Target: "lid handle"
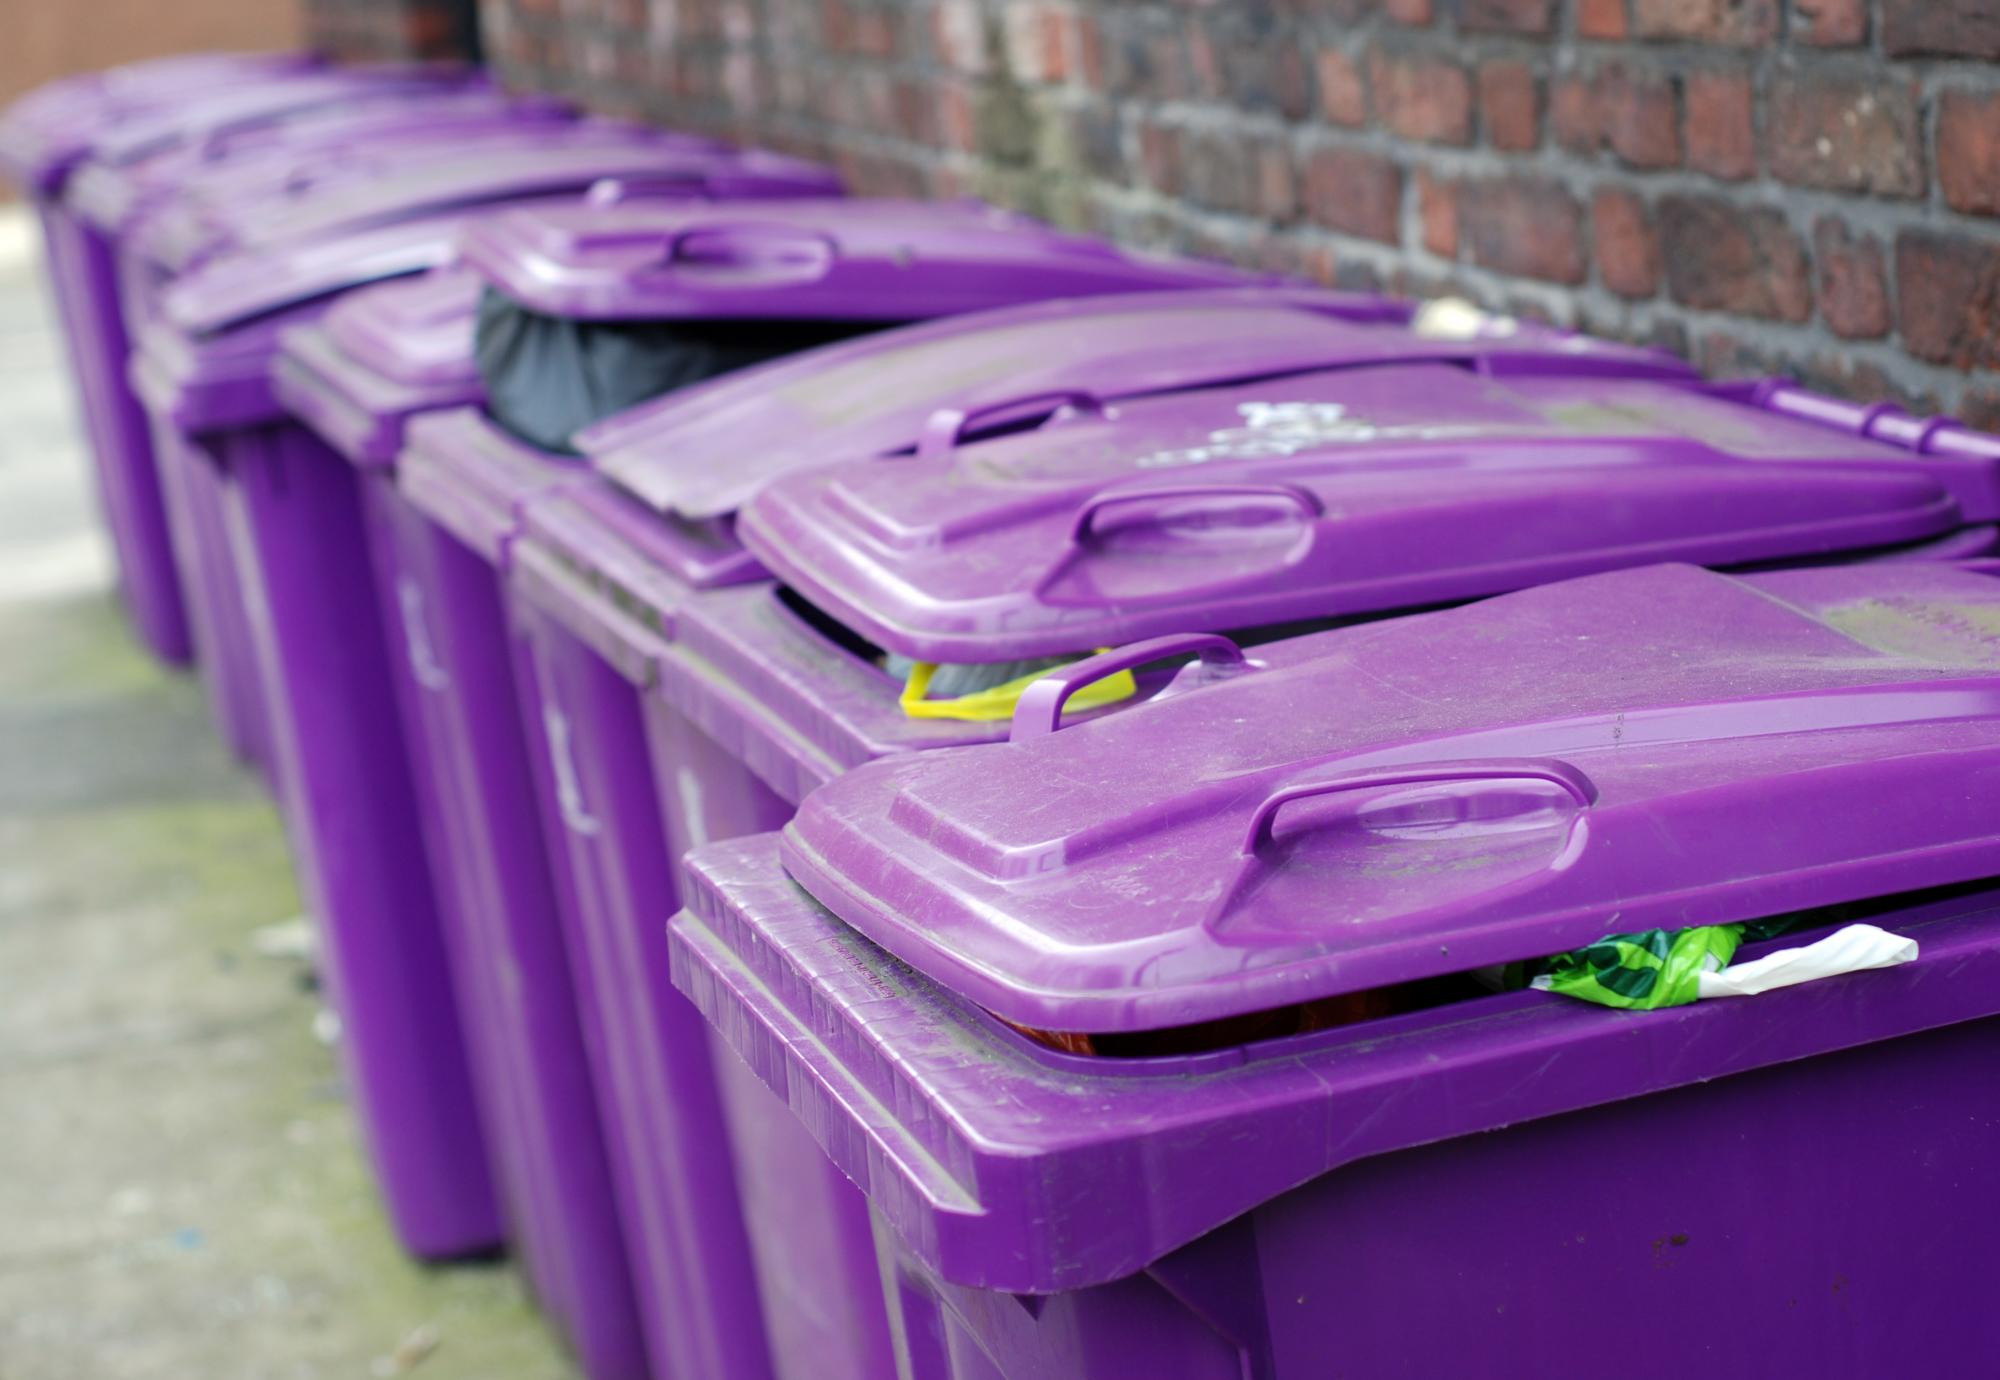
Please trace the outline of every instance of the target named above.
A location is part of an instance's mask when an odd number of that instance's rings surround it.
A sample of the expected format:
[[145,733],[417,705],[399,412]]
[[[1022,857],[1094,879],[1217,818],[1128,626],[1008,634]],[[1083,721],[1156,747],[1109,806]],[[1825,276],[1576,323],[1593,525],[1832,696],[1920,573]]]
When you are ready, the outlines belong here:
[[1200,498],[1275,498],[1289,502],[1310,520],[1324,515],[1324,505],[1316,493],[1302,486],[1288,483],[1215,482],[1177,485],[1152,485],[1098,493],[1086,501],[1078,511],[1069,536],[1071,544],[1081,544],[1089,537],[1098,514],[1107,507],[1137,502],[1182,500]]
[[1246,671],[1252,664],[1233,640],[1218,634],[1174,634],[1133,643],[1052,670],[1022,691],[1016,706],[1010,731],[1010,742],[1055,732],[1060,727],[1063,708],[1071,697],[1086,686],[1123,671],[1176,656],[1197,655],[1210,675],[1219,678]]
[[921,429],[916,455],[922,459],[939,459],[949,454],[979,422],[1007,415],[1043,409],[1054,412],[1065,408],[1099,420],[1105,416],[1105,404],[1095,395],[1083,389],[1057,389],[1018,396],[965,408],[942,408],[932,413]]
[[1579,808],[1587,808],[1597,799],[1597,788],[1581,770],[1566,761],[1552,758],[1487,759],[1361,769],[1326,778],[1283,786],[1265,799],[1254,811],[1240,851],[1244,859],[1254,858],[1261,847],[1271,841],[1276,816],[1283,806],[1302,800],[1362,789],[1441,782],[1493,780],[1536,780],[1556,785],[1566,792]]
[[678,274],[699,274],[712,271],[754,270],[754,276],[741,280],[747,286],[767,289],[775,280],[793,284],[825,278],[840,257],[840,243],[829,233],[799,227],[762,223],[694,225],[673,232],[666,239],[660,265]]

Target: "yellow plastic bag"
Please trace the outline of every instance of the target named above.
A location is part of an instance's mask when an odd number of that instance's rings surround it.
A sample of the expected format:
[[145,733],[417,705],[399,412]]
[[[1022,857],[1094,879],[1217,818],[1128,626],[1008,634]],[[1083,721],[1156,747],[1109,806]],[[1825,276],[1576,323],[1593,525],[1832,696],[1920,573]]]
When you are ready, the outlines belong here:
[[[925,697],[939,664],[919,661],[913,665],[899,702],[906,715],[912,718],[987,722],[1011,719],[1022,694],[1031,684],[1059,668],[1038,671],[999,685],[950,699],[932,701]],[[1066,710],[1073,711],[1100,707],[1127,699],[1137,694],[1137,682],[1130,671],[1121,671],[1081,688],[1067,700]]]

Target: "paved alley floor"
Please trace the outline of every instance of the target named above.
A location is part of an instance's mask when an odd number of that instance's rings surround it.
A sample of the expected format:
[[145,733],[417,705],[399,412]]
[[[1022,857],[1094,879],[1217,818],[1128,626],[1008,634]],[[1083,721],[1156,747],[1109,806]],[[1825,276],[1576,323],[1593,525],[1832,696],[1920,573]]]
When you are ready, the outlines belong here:
[[0,205],[0,1225],[0,1380],[263,1380],[411,1375],[427,1380],[552,1380],[572,1374],[504,1264],[422,1269],[402,1257],[390,1237],[365,1169],[333,1052],[314,1034],[318,1000],[291,921],[299,908],[280,824],[259,782],[216,744],[194,679],[158,669],[130,638],[113,599],[69,385],[47,315],[30,220]]

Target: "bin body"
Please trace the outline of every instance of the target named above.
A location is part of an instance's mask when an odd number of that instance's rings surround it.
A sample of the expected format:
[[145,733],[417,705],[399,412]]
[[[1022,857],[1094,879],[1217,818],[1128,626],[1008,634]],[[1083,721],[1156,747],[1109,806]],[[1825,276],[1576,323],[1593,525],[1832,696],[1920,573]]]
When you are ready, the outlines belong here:
[[[1877,919],[1922,945],[1916,964],[1755,997],[1636,1015],[1524,992],[1377,1023],[1385,1029],[1295,1038],[1233,1060],[1087,1060],[1038,1048],[849,931],[785,878],[771,837],[696,854],[688,908],[671,926],[677,982],[876,1203],[876,1235],[902,1374],[927,1380],[1094,1380],[1139,1375],[1205,1380],[1584,1374],[1603,1356],[1632,1376],[1823,1374],[1862,1380],[1910,1365],[1923,1374],[1984,1374],[2000,1355],[2000,1336],[1976,1302],[1981,1225],[1990,1211],[1977,1167],[2000,1141],[2000,1111],[1984,1080],[1952,1077],[1989,1057],[1997,1027],[1984,994],[2000,924],[1991,892]],[[1144,1197],[1193,1205],[1214,1224],[1173,1248],[1082,1271],[1083,1236],[1129,1237]],[[1306,1141],[1317,1147],[1269,1178],[1269,1196],[1242,1201],[1216,1183]],[[1300,1097],[1298,1115],[1227,1134],[1228,1109],[1277,1097],[1281,1083]],[[1041,1114],[1044,1140],[1021,1118],[987,1115],[976,1098]],[[1013,1174],[979,1133],[994,1131],[1029,1168]],[[973,1215],[1008,1225],[974,1243],[957,1231]],[[1066,1212],[1071,1188],[1103,1205],[1080,1220]],[[1312,1168],[1326,1142],[1337,1167]],[[1000,1235],[1039,1243],[1010,1253]],[[1207,1089],[1183,1102],[1174,1084]]]
[[[861,1205],[752,1082],[718,1089],[705,1030],[665,981],[663,938],[653,918],[673,902],[672,864],[660,841],[691,818],[677,807],[664,813],[644,761],[643,696],[666,629],[633,637],[582,612],[600,598],[547,539],[497,545],[535,677],[527,715],[541,751],[547,826],[568,877],[571,953],[611,1127],[610,1141],[655,1351],[689,1374],[883,1375],[891,1368]],[[769,323],[773,333],[821,323],[891,323],[1044,292],[1208,285],[1227,275],[1206,267],[1151,264],[983,208],[902,203],[771,203],[733,214],[608,201],[560,214],[522,213],[484,222],[467,238],[466,259],[500,291],[542,314],[579,322]],[[755,570],[722,524],[686,524],[666,532],[597,487],[577,508],[557,493],[519,503],[524,531],[620,545],[657,535],[658,548],[621,566],[657,600],[672,605],[692,589],[754,577]],[[419,506],[442,523],[486,471],[563,471],[563,461],[507,435],[496,422],[459,415],[422,426],[425,465],[403,479]],[[694,770],[681,785],[724,833],[770,826],[782,808],[753,779]],[[793,1171],[739,1178],[727,1140],[717,1135],[723,1098],[765,1107],[772,1134],[791,1146]],[[792,1204],[795,1288],[774,1270],[759,1284],[745,1248],[738,1188],[778,1210]],[[666,247],[667,272],[630,249],[651,235]],[[838,1213],[822,1210],[832,1193],[847,1194]],[[597,549],[593,564],[619,557]]]
[[[1983,1093],[1962,1096],[1949,1069],[1991,1041],[2000,835],[1980,789],[1999,762],[1997,587],[1982,568],[1892,561],[1732,576],[1677,564],[1608,572],[1446,610],[1275,640],[1239,660],[1219,637],[1150,702],[1063,728],[1040,692],[1167,649],[1145,642],[1043,678],[1002,742],[952,753],[900,753],[850,771],[811,795],[781,836],[708,847],[686,861],[687,908],[670,929],[676,981],[871,1199],[900,1351],[916,1374],[954,1376],[1549,1373],[1553,1347],[1615,1352],[1636,1308],[1703,1322],[1748,1306],[1757,1325],[1657,1327],[1621,1364],[1643,1374],[1770,1374],[1792,1350],[1832,1373],[1871,1375],[1906,1349],[1939,1374],[1989,1370],[1997,1336],[1980,1325],[1938,1339],[1937,1281],[1882,1262],[1978,1250],[1933,1163],[1985,1154],[2000,1124]],[[1526,989],[1496,992],[1478,973],[1592,944],[1609,931],[1774,918],[1797,930],[1746,949],[1746,959],[1864,920],[1914,942],[1908,962],[1764,994],[1627,1013]],[[1882,1307],[1861,1309],[1848,1294],[1863,1277]]]
[[425,845],[445,927],[447,953],[507,1231],[534,1293],[566,1336],[586,1374],[604,1380],[650,1374],[585,1051],[515,696],[512,645],[493,565],[415,510],[397,488],[397,470],[413,420],[475,403],[481,393],[470,355],[477,282],[461,270],[446,270],[353,293],[319,323],[285,336],[275,378],[279,400],[353,469],[361,490],[368,557]]
[[[529,546],[546,542],[594,573],[568,621],[615,629],[643,608],[673,632],[645,707],[649,759],[672,856],[759,818],[778,819],[816,787],[882,755],[996,741],[1007,723],[908,718],[898,701],[900,686],[854,645],[861,641],[919,661],[996,662],[1058,655],[1175,628],[1248,628],[1491,593],[1476,580],[1533,583],[1673,541],[1709,560],[1845,559],[1850,548],[1892,559],[1986,549],[1994,497],[1994,438],[1902,419],[1846,413],[1777,387],[1706,390],[1685,375],[1630,360],[1590,360],[1570,375],[1560,346],[1510,337],[1458,344],[1471,366],[1446,368],[1419,337],[1297,345],[1298,360],[1264,359],[1257,382],[1216,386],[1194,364],[1170,365],[1144,330],[1104,345],[1065,381],[1059,342],[1048,345],[1029,384],[986,384],[951,346],[967,320],[897,334],[923,340],[912,365],[946,382],[927,385],[879,369],[872,386],[895,405],[813,429],[787,430],[793,401],[845,396],[841,371],[879,365],[898,337],[862,342],[761,371],[779,402],[740,454],[777,475],[743,512],[739,531],[787,587],[750,583],[678,601],[649,597],[606,532],[587,538],[530,514]],[[1450,444],[1471,452],[1488,439],[1585,462],[1587,402],[1604,394],[1611,469],[1649,443],[1637,417],[1665,417],[1651,498],[1617,505],[1634,532],[1608,540],[1590,520],[1574,525],[1591,550],[1562,548],[1557,493],[1576,478],[1536,480],[1542,507],[1499,491],[1507,462],[1467,466],[1451,486],[1476,496],[1454,509],[1433,492],[1400,506],[1389,490],[1399,470],[1423,470]],[[718,418],[752,419],[755,374],[608,423],[586,441],[625,487],[686,523],[736,493],[727,467],[704,462],[726,433]],[[1343,516],[1332,585],[1315,585],[1310,545],[1265,540],[1216,579],[1214,541],[1194,543],[1178,568],[1173,544],[1111,521],[1128,490],[1149,505],[1283,501],[1281,519],[1250,530],[1284,534],[1302,506]],[[770,1210],[745,1191],[754,1250],[788,1293],[826,1276],[789,1250],[796,1205]],[[965,442],[964,421],[1036,396],[1070,406],[1041,428]],[[1108,564],[1098,588],[1075,556],[1096,533],[1095,506],[1135,550],[1131,570]],[[1489,560],[1470,581],[1447,564],[1482,532],[1534,532],[1542,545]],[[766,1147],[784,1144],[753,1114],[731,1127],[746,1184]],[[1679,465],[1704,476],[1727,472],[1728,501],[1676,500],[1671,483]],[[1748,434],[1751,455],[1804,457],[1747,483],[1724,453]],[[1832,466],[1824,511],[1793,495],[1810,463]],[[845,1184],[826,1184],[823,1218],[858,1223]],[[1304,492],[1317,462],[1342,475],[1321,496]],[[1087,305],[1066,309],[1074,340],[1089,340]],[[1144,376],[1150,396],[1132,399],[1119,360]],[[774,1163],[763,1177],[811,1186],[817,1180]],[[1417,525],[1432,513],[1464,539],[1447,541]],[[1521,411],[1485,411],[1510,393],[1539,400]],[[630,746],[607,751],[605,771],[639,759]],[[587,508],[593,495],[578,490],[549,510]],[[1269,349],[1280,331],[1233,325]],[[1773,506],[1759,518],[1749,512],[1756,483]],[[1454,411],[1459,377],[1480,400]],[[1926,433],[1940,443],[1935,457],[1906,440]],[[1033,309],[995,318],[1015,328]],[[1707,439],[1683,444],[1673,425]],[[1108,423],[1096,405],[1119,399]]]
[[121,264],[124,223],[93,216],[77,191],[93,177],[141,179],[145,165],[232,131],[280,125],[291,117],[337,105],[360,106],[375,98],[410,100],[464,89],[465,75],[386,68],[366,74],[338,74],[277,64],[245,63],[238,72],[226,64],[199,83],[191,67],[188,85],[173,97],[130,110],[126,119],[109,121],[71,165],[58,190],[52,189],[44,221],[53,257],[71,266],[60,277],[59,305],[69,339],[104,507],[119,568],[121,591],[141,640],[163,660],[180,665],[192,659],[195,649],[173,553],[161,479],[154,461],[145,412],[126,379],[134,326],[150,313],[150,301],[126,302],[124,290],[139,278]]

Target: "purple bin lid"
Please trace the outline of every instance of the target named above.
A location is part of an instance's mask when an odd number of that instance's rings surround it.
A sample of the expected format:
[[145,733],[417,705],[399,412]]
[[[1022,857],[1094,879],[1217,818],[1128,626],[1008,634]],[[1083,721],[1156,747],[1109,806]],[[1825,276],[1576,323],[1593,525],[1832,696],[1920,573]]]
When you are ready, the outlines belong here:
[[[828,908],[886,949],[1005,1020],[1053,1031],[1113,1033],[1181,1026],[1566,951],[1612,932],[1740,921],[2000,875],[2000,580],[1951,565],[1896,564],[1730,576],[1681,565],[1652,566],[1548,585],[1469,606],[1271,643],[1247,656],[1219,636],[1163,638],[1067,667],[1023,695],[1009,742],[951,753],[904,753],[857,769],[810,796],[783,838],[785,867]],[[1200,653],[1154,701],[1055,731],[1066,693],[1121,664]]]
[[849,461],[779,479],[742,510],[741,539],[778,578],[882,648],[927,662],[994,662],[1069,653],[1179,630],[1248,628],[1456,601],[1605,569],[1669,560],[1736,565],[1911,543],[2000,517],[2000,440],[1948,422],[1891,427],[1883,410],[1824,414],[1811,394],[1785,387],[1546,373],[1509,359],[1467,369],[1442,364],[1352,368],[1101,405],[1085,395],[1042,429],[955,446],[946,435],[911,459]]
[[[948,448],[953,439],[1044,417],[1065,406],[1100,404],[1153,392],[1275,377],[1355,362],[1559,359],[1562,371],[1687,376],[1689,367],[1669,356],[1497,318],[1481,318],[1468,330],[1433,331],[1410,303],[1303,288],[1265,286],[1109,296],[1028,305],[904,328],[739,372],[629,411],[580,433],[577,444],[603,472],[658,510],[698,519],[732,512],[775,477],[839,459]],[[1124,285],[1107,273],[1099,290],[1116,293]]]
[[779,317],[879,321],[923,320],[1031,299],[1157,287],[1185,287],[1248,281],[1242,274],[1210,265],[1136,257],[1101,241],[1062,233],[1031,219],[974,202],[943,203],[888,199],[792,202],[718,208],[638,199],[500,214],[468,233],[464,257],[509,296],[539,310],[574,319],[634,319]]
[[157,59],[57,80],[34,89],[0,112],[0,170],[37,196],[56,193],[72,168],[90,153],[93,143],[111,129],[164,108],[176,108],[225,86],[279,78],[293,80],[318,66],[320,59],[306,53],[196,54]]
[[484,393],[472,359],[473,325],[481,284],[477,276],[456,265],[418,276],[376,284],[339,297],[319,321],[284,332],[274,374],[277,397],[283,405],[351,459],[370,464],[392,464],[402,445],[405,424],[412,414],[479,402]]
[[224,85],[206,94],[163,104],[146,114],[114,124],[95,140],[88,154],[92,161],[118,166],[131,165],[176,147],[205,141],[325,109],[398,92],[440,92],[488,84],[488,78],[478,69],[458,65],[391,64],[282,74]]
[[453,158],[450,153],[410,166],[389,161],[381,171],[331,177],[269,197],[210,208],[209,227],[218,244],[256,248],[296,241],[336,231],[455,208],[539,197],[607,180],[640,182],[664,195],[712,199],[839,194],[836,175],[816,165],[768,154],[719,153],[643,127],[589,120],[566,128],[527,132],[518,147],[488,150],[478,159]]
[[572,124],[576,117],[563,102],[541,97],[515,98],[483,86],[433,87],[392,86],[379,90],[365,89],[350,100],[248,128],[220,130],[206,139],[177,145],[135,163],[87,162],[67,184],[67,203],[81,216],[107,231],[120,231],[168,197],[209,205],[306,186],[311,180],[346,172],[380,175],[386,158],[402,161],[461,149],[473,141],[519,139],[524,129],[554,129]]
[[[1288,1249],[1262,1237],[1270,1219],[1219,1229],[1301,1185],[1377,1156],[1502,1129],[1994,1016],[2000,1009],[2000,894],[1990,889],[1894,902],[1870,918],[1920,944],[1920,957],[1901,967],[1739,999],[1633,1014],[1533,991],[1486,995],[1337,1028],[1199,1053],[1095,1058],[1056,1052],[1009,1029],[844,927],[781,873],[773,835],[696,848],[682,866],[684,905],[669,927],[673,980],[854,1181],[910,1252],[955,1285],[1042,1295],[1118,1280],[1157,1263],[1153,1279],[1236,1340],[1261,1336],[1276,1305],[1257,1267]],[[1759,1106],[1748,1089],[1717,1107],[1682,1101],[1626,1124],[1626,1143]],[[1602,1165],[1544,1164],[1517,1145],[1499,1164],[1534,1163],[1541,1182],[1585,1193]],[[1435,1273],[1452,1269],[1448,1248],[1404,1252],[1388,1267]],[[1638,1224],[1677,1216],[1685,1204],[1625,1194]],[[1105,1354],[1130,1362],[1158,1351],[1112,1325]],[[1543,1207],[1557,1222],[1525,1251],[1571,1241],[1559,1194]],[[1389,1233],[1408,1200],[1392,1197],[1371,1219]],[[1905,1134],[1884,1157],[1897,1163],[1926,1153]],[[1745,948],[1746,960],[1805,941],[1795,935]],[[1816,1096],[1844,1087],[1840,1071],[1820,1065]],[[1383,1182],[1365,1175],[1341,1189],[1350,1203]],[[993,1307],[1036,1312],[1038,1300],[998,1298]],[[1947,1049],[1936,1099],[1957,1075]],[[1478,1220],[1457,1218],[1447,1230],[1478,1233]],[[1426,1243],[1449,1239],[1433,1217]]]

